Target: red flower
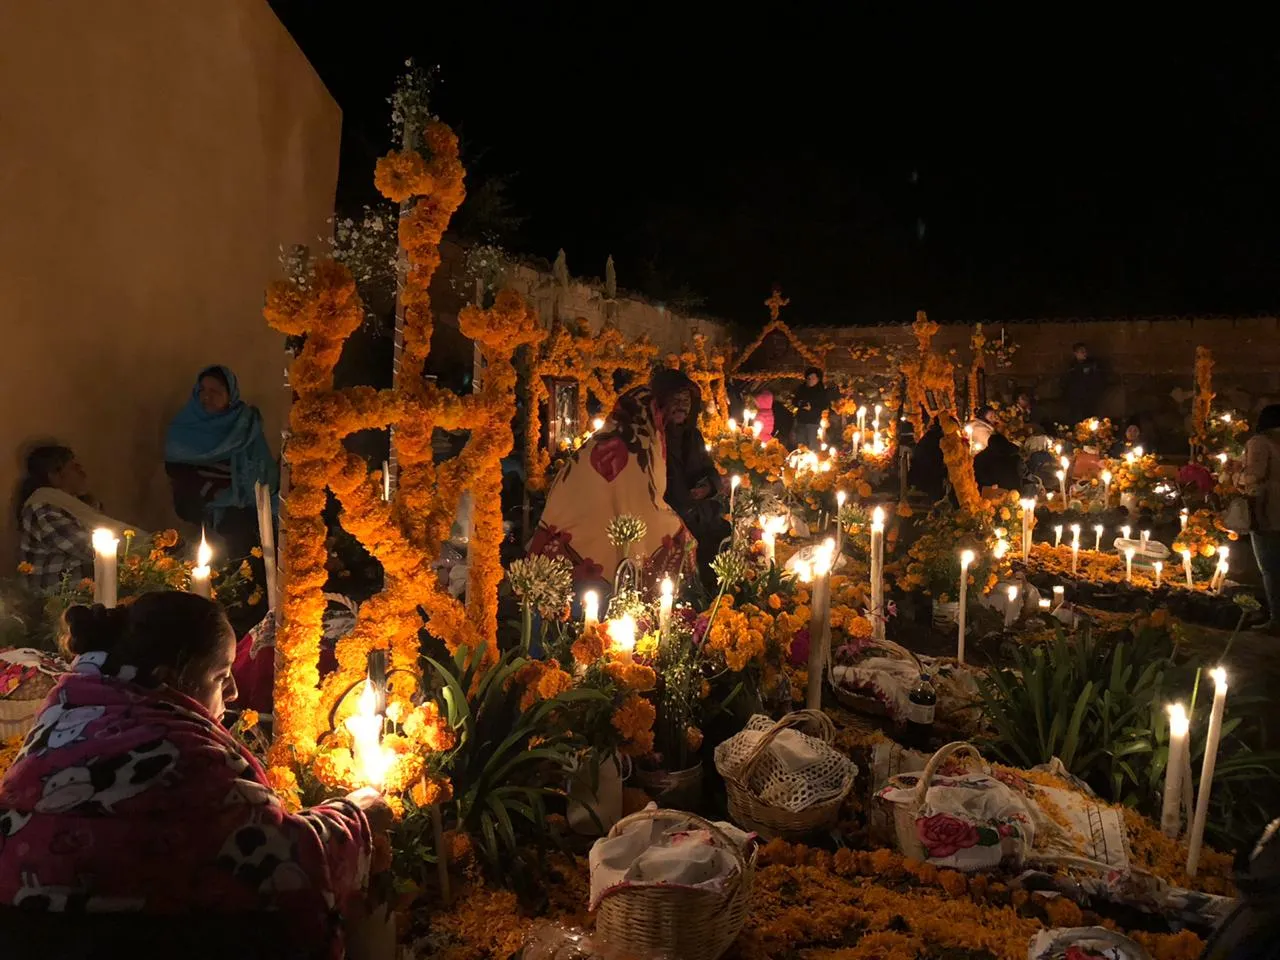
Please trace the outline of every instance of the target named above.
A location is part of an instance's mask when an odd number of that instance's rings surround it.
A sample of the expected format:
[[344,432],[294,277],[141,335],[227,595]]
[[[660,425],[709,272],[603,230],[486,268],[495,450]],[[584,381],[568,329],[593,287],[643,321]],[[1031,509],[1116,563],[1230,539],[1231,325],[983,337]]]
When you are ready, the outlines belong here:
[[629,454],[624,441],[619,437],[615,436],[601,441],[595,445],[590,454],[590,461],[593,468],[608,482],[612,482],[625,467],[629,459]]
[[916,821],[918,836],[930,858],[947,858],[960,850],[977,846],[979,838],[977,828],[973,825],[944,814],[939,814]]

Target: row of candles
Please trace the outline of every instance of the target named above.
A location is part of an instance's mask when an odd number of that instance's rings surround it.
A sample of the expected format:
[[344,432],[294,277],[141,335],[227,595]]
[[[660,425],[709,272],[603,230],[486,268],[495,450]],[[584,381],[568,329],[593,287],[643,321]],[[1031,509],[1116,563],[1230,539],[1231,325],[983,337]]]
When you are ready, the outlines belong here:
[[[860,406],[856,413],[856,426],[852,434],[852,452],[855,459],[861,453],[871,456],[879,456],[885,451],[885,443],[881,435],[880,421],[883,410],[882,404],[876,404],[873,409],[874,415],[869,436],[866,425],[867,410],[866,406]],[[742,428],[751,432],[754,438],[758,440],[762,432],[762,424],[754,418],[754,413],[749,409],[744,409],[742,415]],[[819,426],[818,437],[823,453],[829,449],[825,441],[826,425]],[[739,428],[738,422],[731,417],[727,422],[729,432],[737,432]],[[813,469],[820,469],[815,462]]]
[[1169,747],[1161,816],[1161,828],[1167,837],[1178,838],[1182,828],[1182,812],[1184,808],[1191,814],[1186,870],[1193,878],[1197,873],[1207,819],[1211,788],[1222,734],[1228,676],[1222,666],[1210,671],[1215,688],[1206,738],[1198,791],[1193,805],[1191,801],[1192,791],[1189,736],[1190,718],[1182,702],[1167,706],[1169,722]]

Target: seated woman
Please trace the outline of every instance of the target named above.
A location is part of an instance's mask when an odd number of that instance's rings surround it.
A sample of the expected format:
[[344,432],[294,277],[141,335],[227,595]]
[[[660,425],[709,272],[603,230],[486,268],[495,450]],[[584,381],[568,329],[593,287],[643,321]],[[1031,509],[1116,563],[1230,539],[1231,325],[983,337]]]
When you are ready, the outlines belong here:
[[[20,549],[21,568],[35,589],[43,591],[57,590],[66,580],[72,583],[94,576],[93,530],[100,528],[110,529],[118,539],[129,525],[102,514],[90,492],[88,474],[69,447],[43,446],[32,451],[27,458],[27,473],[22,485],[19,517],[21,530]],[[146,537],[137,527],[131,527],[141,536]]]
[[273,496],[278,492],[279,470],[266,439],[259,410],[241,399],[236,376],[225,366],[211,366],[200,373],[189,401],[169,424],[165,445],[166,468],[173,489],[175,510],[182,519],[217,533],[226,543],[226,554],[231,557],[245,557],[258,542],[255,483],[266,483]]
[[632,555],[651,567],[673,572],[679,565],[689,536],[697,539],[699,560],[708,563],[729,531],[719,499],[720,481],[691,413],[701,405],[697,387],[679,371],[663,370],[654,374],[650,385],[634,389],[621,397],[609,421],[569,457],[548,493],[540,524],[528,548],[531,554],[563,555],[574,563],[576,579],[612,581],[618,552],[608,541],[607,526],[614,516],[633,515],[645,523],[646,536],[632,548]]
[[1147,454],[1154,453],[1154,446],[1146,441],[1139,419],[1133,418],[1127,423],[1123,437],[1115,442],[1109,452],[1111,457],[1122,457],[1128,453],[1140,451]]
[[147,593],[127,608],[74,607],[66,614],[68,652],[77,655],[71,670],[53,688],[13,764],[0,780],[0,938],[32,911],[61,913],[53,933],[93,923],[95,915],[129,913],[138,943],[148,944],[148,926],[164,927],[165,918],[276,913],[292,943],[308,956],[343,956],[340,915],[353,905],[367,882],[375,831],[390,825],[389,808],[370,790],[292,814],[286,813],[257,760],[218,721],[237,691],[231,673],[236,640],[219,606],[192,593]]

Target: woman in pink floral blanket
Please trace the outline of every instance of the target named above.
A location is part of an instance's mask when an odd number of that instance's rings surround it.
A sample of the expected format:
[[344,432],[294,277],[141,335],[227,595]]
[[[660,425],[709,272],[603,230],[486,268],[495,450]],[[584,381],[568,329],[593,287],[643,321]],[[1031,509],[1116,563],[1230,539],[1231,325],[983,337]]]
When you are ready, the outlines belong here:
[[340,915],[362,892],[369,874],[375,822],[389,822],[385,805],[376,795],[361,793],[294,814],[286,813],[259,763],[217,722],[237,692],[231,675],[236,639],[220,607],[193,594],[169,592],[144,595],[128,608],[79,607],[68,610],[69,652],[78,655],[71,671],[53,688],[18,756],[0,782],[0,906],[61,913],[134,912],[141,915],[232,914],[277,911],[293,943],[310,955],[342,956]]

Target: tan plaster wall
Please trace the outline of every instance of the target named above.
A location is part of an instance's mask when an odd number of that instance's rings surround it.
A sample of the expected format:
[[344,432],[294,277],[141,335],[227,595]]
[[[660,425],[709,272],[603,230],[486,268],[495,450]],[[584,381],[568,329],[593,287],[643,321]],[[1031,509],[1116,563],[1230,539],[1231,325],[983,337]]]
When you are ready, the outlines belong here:
[[153,529],[172,520],[172,512],[161,460],[163,431],[203,364],[226,363],[238,373],[245,395],[262,408],[274,444],[284,417],[282,341],[260,319],[264,285],[279,273],[278,249],[323,234],[335,193],[341,114],[322,82],[263,0],[0,0],[0,406],[0,485],[6,493],[0,527],[0,558],[13,557],[15,521],[9,499],[19,479],[22,450],[34,442],[55,439],[77,449],[110,513]]

